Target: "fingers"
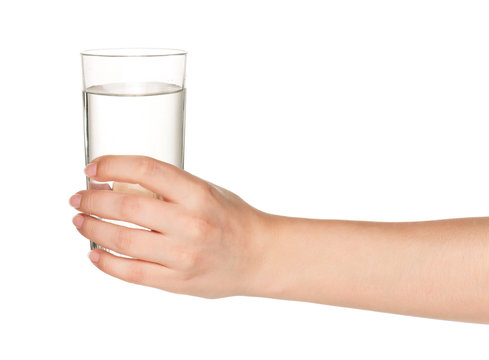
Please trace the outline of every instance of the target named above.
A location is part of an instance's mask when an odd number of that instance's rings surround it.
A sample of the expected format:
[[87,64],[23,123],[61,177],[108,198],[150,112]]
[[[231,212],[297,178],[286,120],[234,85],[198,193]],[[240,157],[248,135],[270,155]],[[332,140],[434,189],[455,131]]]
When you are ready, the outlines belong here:
[[173,202],[184,202],[188,197],[192,195],[192,189],[202,181],[202,180],[175,166],[146,156],[124,155],[106,155],[95,159],[87,167],[85,171],[88,176],[97,181],[114,181],[138,184],[149,190],[162,196],[165,200]]
[[173,231],[175,225],[176,213],[176,205],[171,203],[148,197],[132,194],[127,194],[105,190],[86,190],[76,193],[70,200],[70,204],[77,209],[82,212],[108,219],[125,221],[163,233],[168,233]]
[[102,271],[112,276],[128,282],[162,289],[174,292],[179,292],[175,278],[175,271],[161,265],[141,260],[120,257],[99,249],[97,249],[90,252],[89,256],[92,263]]
[[159,233],[146,230],[129,228],[104,221],[96,219],[90,216],[82,214],[79,214],[74,217],[73,222],[82,235],[105,248],[115,251],[120,254],[129,256],[143,260],[161,264],[167,267],[173,268],[178,266],[174,252],[167,238],[163,235]]

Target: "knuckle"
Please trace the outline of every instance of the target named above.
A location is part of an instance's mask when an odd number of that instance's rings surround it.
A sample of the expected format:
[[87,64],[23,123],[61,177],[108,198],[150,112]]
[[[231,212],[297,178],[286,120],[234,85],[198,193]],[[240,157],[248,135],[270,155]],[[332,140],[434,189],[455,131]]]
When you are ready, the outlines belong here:
[[141,157],[139,160],[137,167],[138,171],[139,178],[151,177],[152,176],[156,173],[159,167],[158,162],[154,159],[150,157]]
[[114,245],[114,250],[120,252],[126,251],[131,249],[132,243],[132,239],[131,235],[129,231],[123,227],[119,227],[115,232],[113,241]]
[[204,181],[199,181],[197,185],[196,184],[198,194],[199,194],[201,199],[206,200],[210,197],[212,196],[212,192],[210,184]]
[[199,257],[198,253],[196,251],[192,251],[186,250],[187,251],[183,251],[179,252],[178,257],[178,261],[182,269],[188,271],[193,269],[197,266]]
[[130,194],[126,194],[128,195],[122,195],[120,201],[119,209],[121,217],[127,219],[125,218],[130,218],[133,214],[138,212],[140,208],[140,201],[138,197]]
[[95,193],[91,191],[85,191],[83,194],[80,208],[84,210],[85,212],[90,213],[94,212],[95,198]]
[[89,239],[104,247],[106,243],[103,229],[104,229],[101,221],[96,219],[91,216],[85,215],[84,217],[85,219],[80,230],[81,234],[88,239]]
[[124,281],[125,280],[132,283],[144,283],[146,278],[146,273],[143,267],[141,265],[140,267],[138,263],[130,263],[127,267],[124,277]]
[[181,267],[182,271],[178,271],[175,275],[175,279],[176,279],[179,285],[180,290],[178,292],[182,293],[186,293],[190,291],[192,288],[195,277],[195,273],[186,269],[183,266]]
[[92,221],[94,219],[89,216],[85,216],[85,218],[81,229],[83,233],[86,237],[91,239],[95,239],[97,234],[96,227],[96,221]]
[[212,229],[212,225],[206,220],[202,217],[198,216],[189,216],[186,222],[185,227],[187,231],[192,238],[200,239],[205,238],[209,235]]
[[97,178],[104,178],[111,175],[111,171],[112,163],[109,156],[103,156],[97,159]]

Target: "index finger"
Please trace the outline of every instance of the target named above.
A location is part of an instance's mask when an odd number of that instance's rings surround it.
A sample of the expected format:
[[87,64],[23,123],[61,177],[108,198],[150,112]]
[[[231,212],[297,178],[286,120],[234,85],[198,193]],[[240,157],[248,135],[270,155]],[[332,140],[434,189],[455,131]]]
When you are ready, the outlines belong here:
[[135,155],[104,155],[93,160],[85,169],[86,175],[97,181],[114,181],[138,184],[149,190],[162,196],[164,200],[179,203],[184,202],[190,195],[193,189],[202,180],[179,168],[171,164],[157,160],[151,157]]

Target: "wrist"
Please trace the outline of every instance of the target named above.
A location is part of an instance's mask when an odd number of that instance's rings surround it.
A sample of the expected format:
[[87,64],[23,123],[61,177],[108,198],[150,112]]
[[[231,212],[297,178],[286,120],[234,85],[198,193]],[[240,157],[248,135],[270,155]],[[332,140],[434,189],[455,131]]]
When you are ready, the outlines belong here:
[[249,256],[247,276],[244,280],[243,292],[239,295],[275,298],[284,298],[285,290],[287,281],[287,277],[290,273],[291,269],[286,265],[290,257],[283,251],[291,248],[285,245],[283,234],[286,232],[285,227],[294,219],[257,211],[252,233],[250,240]]

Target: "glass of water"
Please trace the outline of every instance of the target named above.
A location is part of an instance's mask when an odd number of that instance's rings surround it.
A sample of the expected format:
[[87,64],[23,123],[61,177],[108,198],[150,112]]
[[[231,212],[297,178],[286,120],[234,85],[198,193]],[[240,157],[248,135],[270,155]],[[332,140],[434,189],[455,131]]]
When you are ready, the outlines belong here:
[[[85,165],[101,155],[145,155],[170,163],[183,169],[184,163],[185,99],[185,81],[186,51],[174,49],[100,49],[81,52],[83,77],[84,127]],[[113,182],[100,183],[87,177],[87,189],[102,189],[137,194],[159,198],[159,196],[136,184]],[[91,249],[102,247],[91,241]]]

